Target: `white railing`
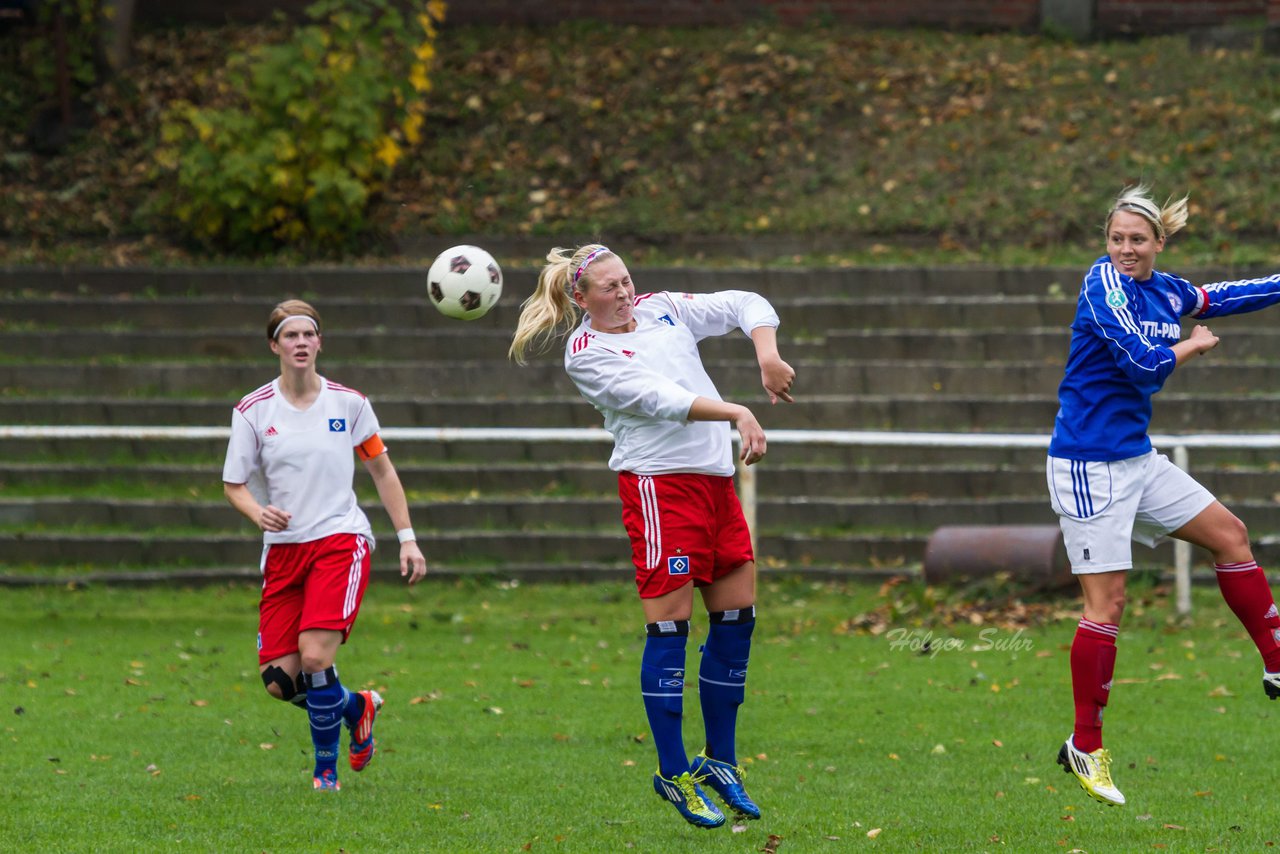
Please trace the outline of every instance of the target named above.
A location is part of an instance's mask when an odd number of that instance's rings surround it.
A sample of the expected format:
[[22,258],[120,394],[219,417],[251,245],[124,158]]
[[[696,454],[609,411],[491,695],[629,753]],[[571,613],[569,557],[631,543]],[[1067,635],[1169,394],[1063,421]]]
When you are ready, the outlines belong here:
[[[1048,448],[1049,436],[1040,434],[935,433],[921,432],[790,430],[767,430],[767,441],[775,445],[794,444],[881,447],[980,448]],[[384,428],[380,433],[388,440],[440,441],[611,442],[611,435],[601,428],[442,428]],[[70,426],[0,425],[0,438],[59,439],[124,439],[145,440],[228,439],[231,431],[226,427]],[[1152,445],[1170,454],[1174,463],[1184,470],[1189,470],[1189,452],[1193,449],[1225,448],[1280,449],[1280,434],[1198,434],[1180,435],[1151,434]],[[1190,612],[1191,545],[1175,540],[1176,607],[1180,614]],[[738,492],[753,538],[757,519],[757,501],[755,469],[738,463]]]

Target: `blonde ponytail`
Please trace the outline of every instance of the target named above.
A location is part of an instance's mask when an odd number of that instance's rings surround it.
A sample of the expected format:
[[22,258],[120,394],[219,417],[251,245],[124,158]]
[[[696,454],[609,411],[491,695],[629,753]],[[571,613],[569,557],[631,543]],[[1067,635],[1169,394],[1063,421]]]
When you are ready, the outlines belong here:
[[589,244],[574,250],[556,247],[547,254],[547,263],[540,272],[534,293],[524,301],[508,356],[518,364],[525,364],[527,351],[541,352],[561,335],[568,332],[578,323],[579,309],[571,295],[575,291],[584,290],[587,284],[586,270],[592,257],[608,253],[608,249],[598,244]]

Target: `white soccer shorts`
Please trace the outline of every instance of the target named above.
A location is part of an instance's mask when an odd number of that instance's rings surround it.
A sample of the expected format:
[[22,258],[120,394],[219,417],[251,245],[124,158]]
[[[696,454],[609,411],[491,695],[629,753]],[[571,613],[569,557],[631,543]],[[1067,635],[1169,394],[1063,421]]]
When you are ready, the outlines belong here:
[[1132,569],[1132,540],[1153,547],[1164,541],[1169,533],[1185,525],[1216,500],[1210,492],[1165,456],[1153,450],[1142,456],[1110,462],[1085,462],[1049,456],[1046,471],[1051,502],[1059,520],[1073,574],[1083,574]]

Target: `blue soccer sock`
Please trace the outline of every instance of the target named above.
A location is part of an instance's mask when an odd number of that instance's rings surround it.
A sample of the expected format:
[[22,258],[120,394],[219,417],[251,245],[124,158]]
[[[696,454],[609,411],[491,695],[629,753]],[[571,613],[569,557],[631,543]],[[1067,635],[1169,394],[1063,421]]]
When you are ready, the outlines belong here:
[[314,776],[319,776],[324,769],[336,772],[336,767],[343,716],[343,707],[346,703],[346,691],[339,682],[335,667],[331,666],[323,671],[303,674],[307,685],[307,708],[315,754],[315,767]]
[[745,687],[752,632],[755,624],[755,606],[710,613],[708,638],[703,646],[699,677],[699,691],[706,736],[706,752],[712,758],[736,766],[736,725],[738,710],[745,698]]
[[663,777],[671,779],[690,770],[683,742],[682,725],[686,647],[689,630],[689,620],[654,622],[646,625],[647,636],[641,663],[641,692],[655,747],[658,753],[659,771]]
[[353,730],[357,726],[364,711],[365,703],[364,695],[358,692],[348,692],[344,687],[344,701],[343,718],[348,728]]

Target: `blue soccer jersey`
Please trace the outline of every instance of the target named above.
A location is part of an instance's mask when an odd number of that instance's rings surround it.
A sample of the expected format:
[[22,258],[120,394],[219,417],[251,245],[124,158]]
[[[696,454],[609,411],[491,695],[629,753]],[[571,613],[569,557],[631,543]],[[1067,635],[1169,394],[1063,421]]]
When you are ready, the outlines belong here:
[[1177,363],[1171,347],[1181,339],[1180,316],[1203,318],[1255,311],[1280,302],[1280,275],[1196,286],[1185,279],[1156,270],[1148,280],[1139,282],[1119,272],[1106,255],[1097,260],[1084,278],[1078,302],[1064,377],[1060,385],[1058,410],[1049,449],[1050,456],[1087,461],[1109,461],[1135,457],[1152,450],[1147,433],[1152,413],[1151,396],[1158,392]]

